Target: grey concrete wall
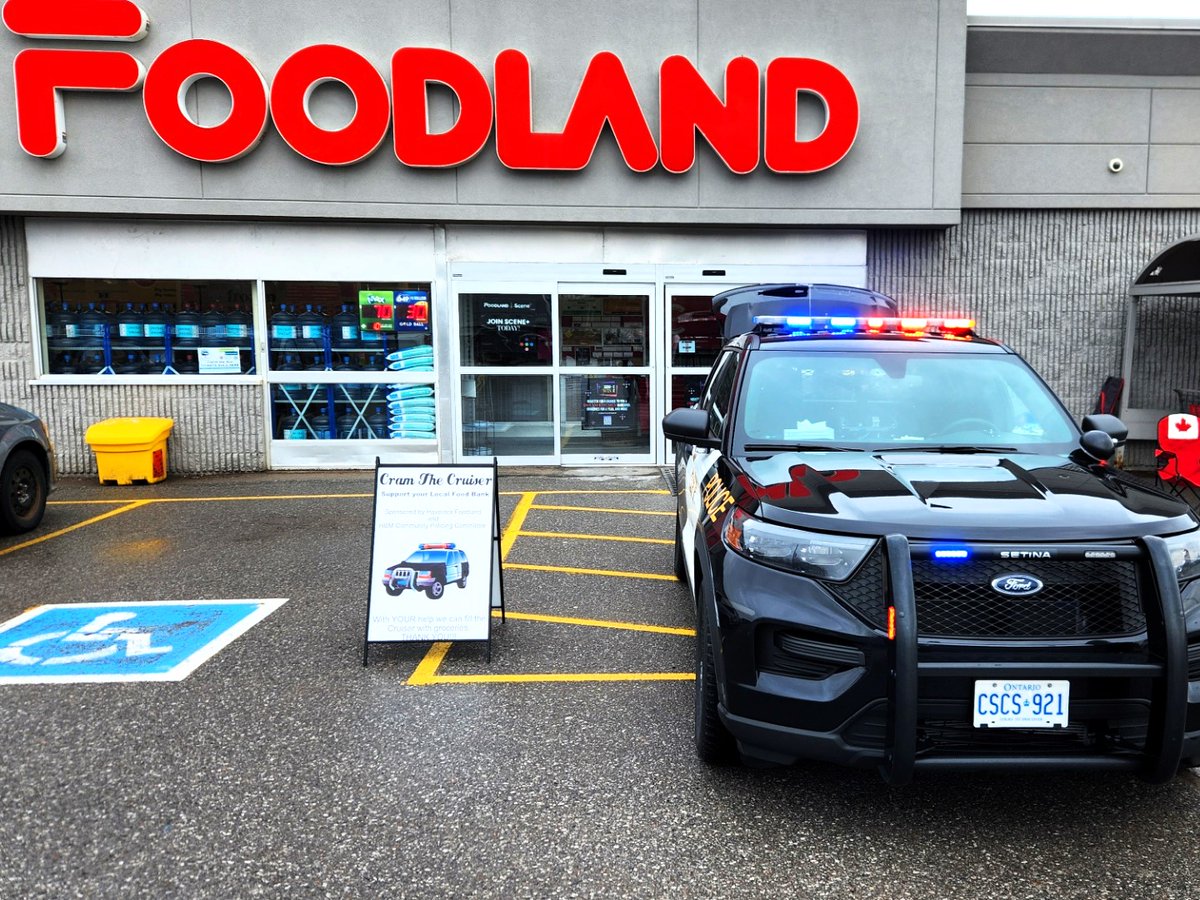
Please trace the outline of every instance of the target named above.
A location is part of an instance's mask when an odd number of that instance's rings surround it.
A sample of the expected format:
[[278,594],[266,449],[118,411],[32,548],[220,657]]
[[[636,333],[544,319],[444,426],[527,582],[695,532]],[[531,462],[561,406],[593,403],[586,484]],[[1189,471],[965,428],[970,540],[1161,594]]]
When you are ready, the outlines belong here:
[[[1039,28],[974,28],[969,30],[964,123],[963,206],[978,208],[1184,208],[1200,206],[1200,75],[1195,61],[1200,53],[1200,30],[1166,32],[1129,29]],[[1110,169],[1112,159],[1122,162],[1119,173]]]
[[[561,130],[587,63],[600,50],[621,56],[653,133],[658,131],[658,67],[672,53],[690,57],[710,84],[720,87],[726,63],[737,55],[754,58],[762,69],[776,57],[816,57],[843,69],[859,95],[863,119],[856,143],[845,160],[822,173],[778,176],[761,166],[749,176],[733,175],[700,138],[696,167],[678,176],[657,167],[643,175],[628,170],[606,130],[588,167],[580,172],[510,172],[496,158],[493,138],[476,158],[455,170],[409,170],[396,161],[389,138],[363,163],[342,168],[318,166],[293,153],[270,125],[262,144],[239,161],[220,165],[197,164],[170,150],[151,132],[138,94],[66,92],[67,150],[55,161],[30,158],[17,146],[12,75],[0,75],[0,211],[318,217],[490,222],[495,221],[671,224],[944,224],[957,221],[961,165],[962,75],[966,41],[965,0],[715,0],[614,1],[600,4],[587,0],[362,0],[334,5],[321,0],[139,0],[153,24],[144,41],[117,46],[149,64],[168,46],[192,37],[228,42],[255,62],[268,81],[291,52],[318,43],[340,43],[366,56],[390,82],[390,56],[403,45],[448,48],[466,57],[492,81],[491,65],[501,49],[516,48],[531,58],[535,129]],[[228,93],[201,85],[190,100],[202,124],[220,122],[228,112]],[[0,27],[0,73],[10,73],[13,56],[29,46],[64,46],[15,36]],[[333,88],[314,94],[317,115],[332,126],[351,104]],[[435,129],[454,121],[449,92],[442,90],[432,116]],[[801,129],[820,124],[805,112]]]
[[[964,210],[962,224],[947,230],[873,230],[868,237],[868,286],[899,298],[902,309],[913,313],[969,315],[978,319],[980,333],[1009,343],[1037,369],[1077,417],[1090,413],[1105,377],[1119,374],[1125,330],[1125,295],[1134,277],[1158,252],[1183,237],[1200,231],[1200,210]],[[1139,391],[1138,405],[1176,407],[1173,389],[1188,372],[1200,372],[1200,323],[1200,305],[1193,301],[1145,302],[1138,327],[1134,379]],[[1128,458],[1132,465],[1148,465],[1150,446],[1132,446]]]
[[89,425],[109,417],[160,416],[173,418],[176,424],[168,445],[168,471],[179,475],[261,470],[266,467],[265,431],[262,387],[238,385],[59,385],[33,384],[33,355],[24,231],[21,218],[0,216],[0,400],[32,410],[45,418],[55,444],[60,472],[67,474],[95,474],[95,457],[83,438]]

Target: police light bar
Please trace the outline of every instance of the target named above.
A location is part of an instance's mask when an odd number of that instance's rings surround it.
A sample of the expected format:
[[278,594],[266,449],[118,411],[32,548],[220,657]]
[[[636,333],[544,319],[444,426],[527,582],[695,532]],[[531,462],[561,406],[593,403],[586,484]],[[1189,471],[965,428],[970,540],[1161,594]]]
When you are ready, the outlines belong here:
[[927,335],[967,338],[974,335],[975,320],[963,318],[864,317],[760,315],[754,317],[754,331],[760,334],[796,334],[829,335],[858,333],[877,334],[896,334],[915,337]]
[[418,549],[456,549],[456,544],[452,542],[448,543],[420,543]]

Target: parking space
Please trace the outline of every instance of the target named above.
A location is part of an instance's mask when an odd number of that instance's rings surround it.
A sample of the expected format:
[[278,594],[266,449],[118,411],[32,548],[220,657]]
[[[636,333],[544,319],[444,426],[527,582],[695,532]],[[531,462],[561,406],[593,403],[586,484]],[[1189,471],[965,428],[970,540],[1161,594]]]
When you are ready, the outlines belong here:
[[361,657],[370,554],[371,474],[281,474],[174,480],[139,488],[103,488],[83,481],[65,481],[35,538],[0,540],[0,619],[6,621],[39,603],[287,599],[178,683],[0,685],[7,734],[0,746],[0,896],[29,897],[421,896],[426,897],[1191,897],[1200,881],[1200,793],[1191,777],[1157,788],[1113,776],[939,776],[893,791],[872,774],[809,765],[788,771],[707,769],[691,753],[692,613],[686,591],[671,577],[672,498],[657,470],[625,473],[500,473],[507,623],[496,623],[491,664],[478,644],[373,647],[365,669]]

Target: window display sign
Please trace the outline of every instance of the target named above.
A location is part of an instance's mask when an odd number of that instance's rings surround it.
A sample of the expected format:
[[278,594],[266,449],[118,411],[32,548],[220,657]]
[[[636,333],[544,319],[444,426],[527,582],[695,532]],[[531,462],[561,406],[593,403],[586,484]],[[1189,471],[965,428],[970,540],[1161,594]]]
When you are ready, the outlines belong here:
[[636,389],[630,379],[601,377],[588,379],[584,399],[583,427],[590,429],[608,429],[619,430],[630,429],[636,426],[638,419],[636,406],[638,397]]
[[429,295],[427,291],[410,290],[398,291],[365,290],[359,292],[359,312],[360,326],[363,331],[389,333],[404,331],[428,331],[430,322]]
[[198,366],[200,374],[239,374],[242,372],[239,348],[219,348],[201,347],[197,349],[198,357]]
[[499,556],[499,516],[496,465],[441,465],[381,464],[377,461],[369,596],[363,661],[365,666],[370,643],[449,641],[485,641],[490,659],[491,609],[496,606],[503,612],[502,573]]
[[427,331],[429,327],[429,292],[421,291],[407,290],[396,292],[394,302],[395,312],[393,318],[394,326],[396,331]]

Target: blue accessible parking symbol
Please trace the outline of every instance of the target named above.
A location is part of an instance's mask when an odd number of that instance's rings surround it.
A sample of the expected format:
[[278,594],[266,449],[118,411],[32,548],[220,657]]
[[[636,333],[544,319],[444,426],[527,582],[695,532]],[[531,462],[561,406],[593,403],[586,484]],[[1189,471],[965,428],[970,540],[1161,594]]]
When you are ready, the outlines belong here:
[[80,682],[180,681],[228,644],[282,605],[285,599],[243,600],[56,604],[36,607],[0,625],[0,684]]

